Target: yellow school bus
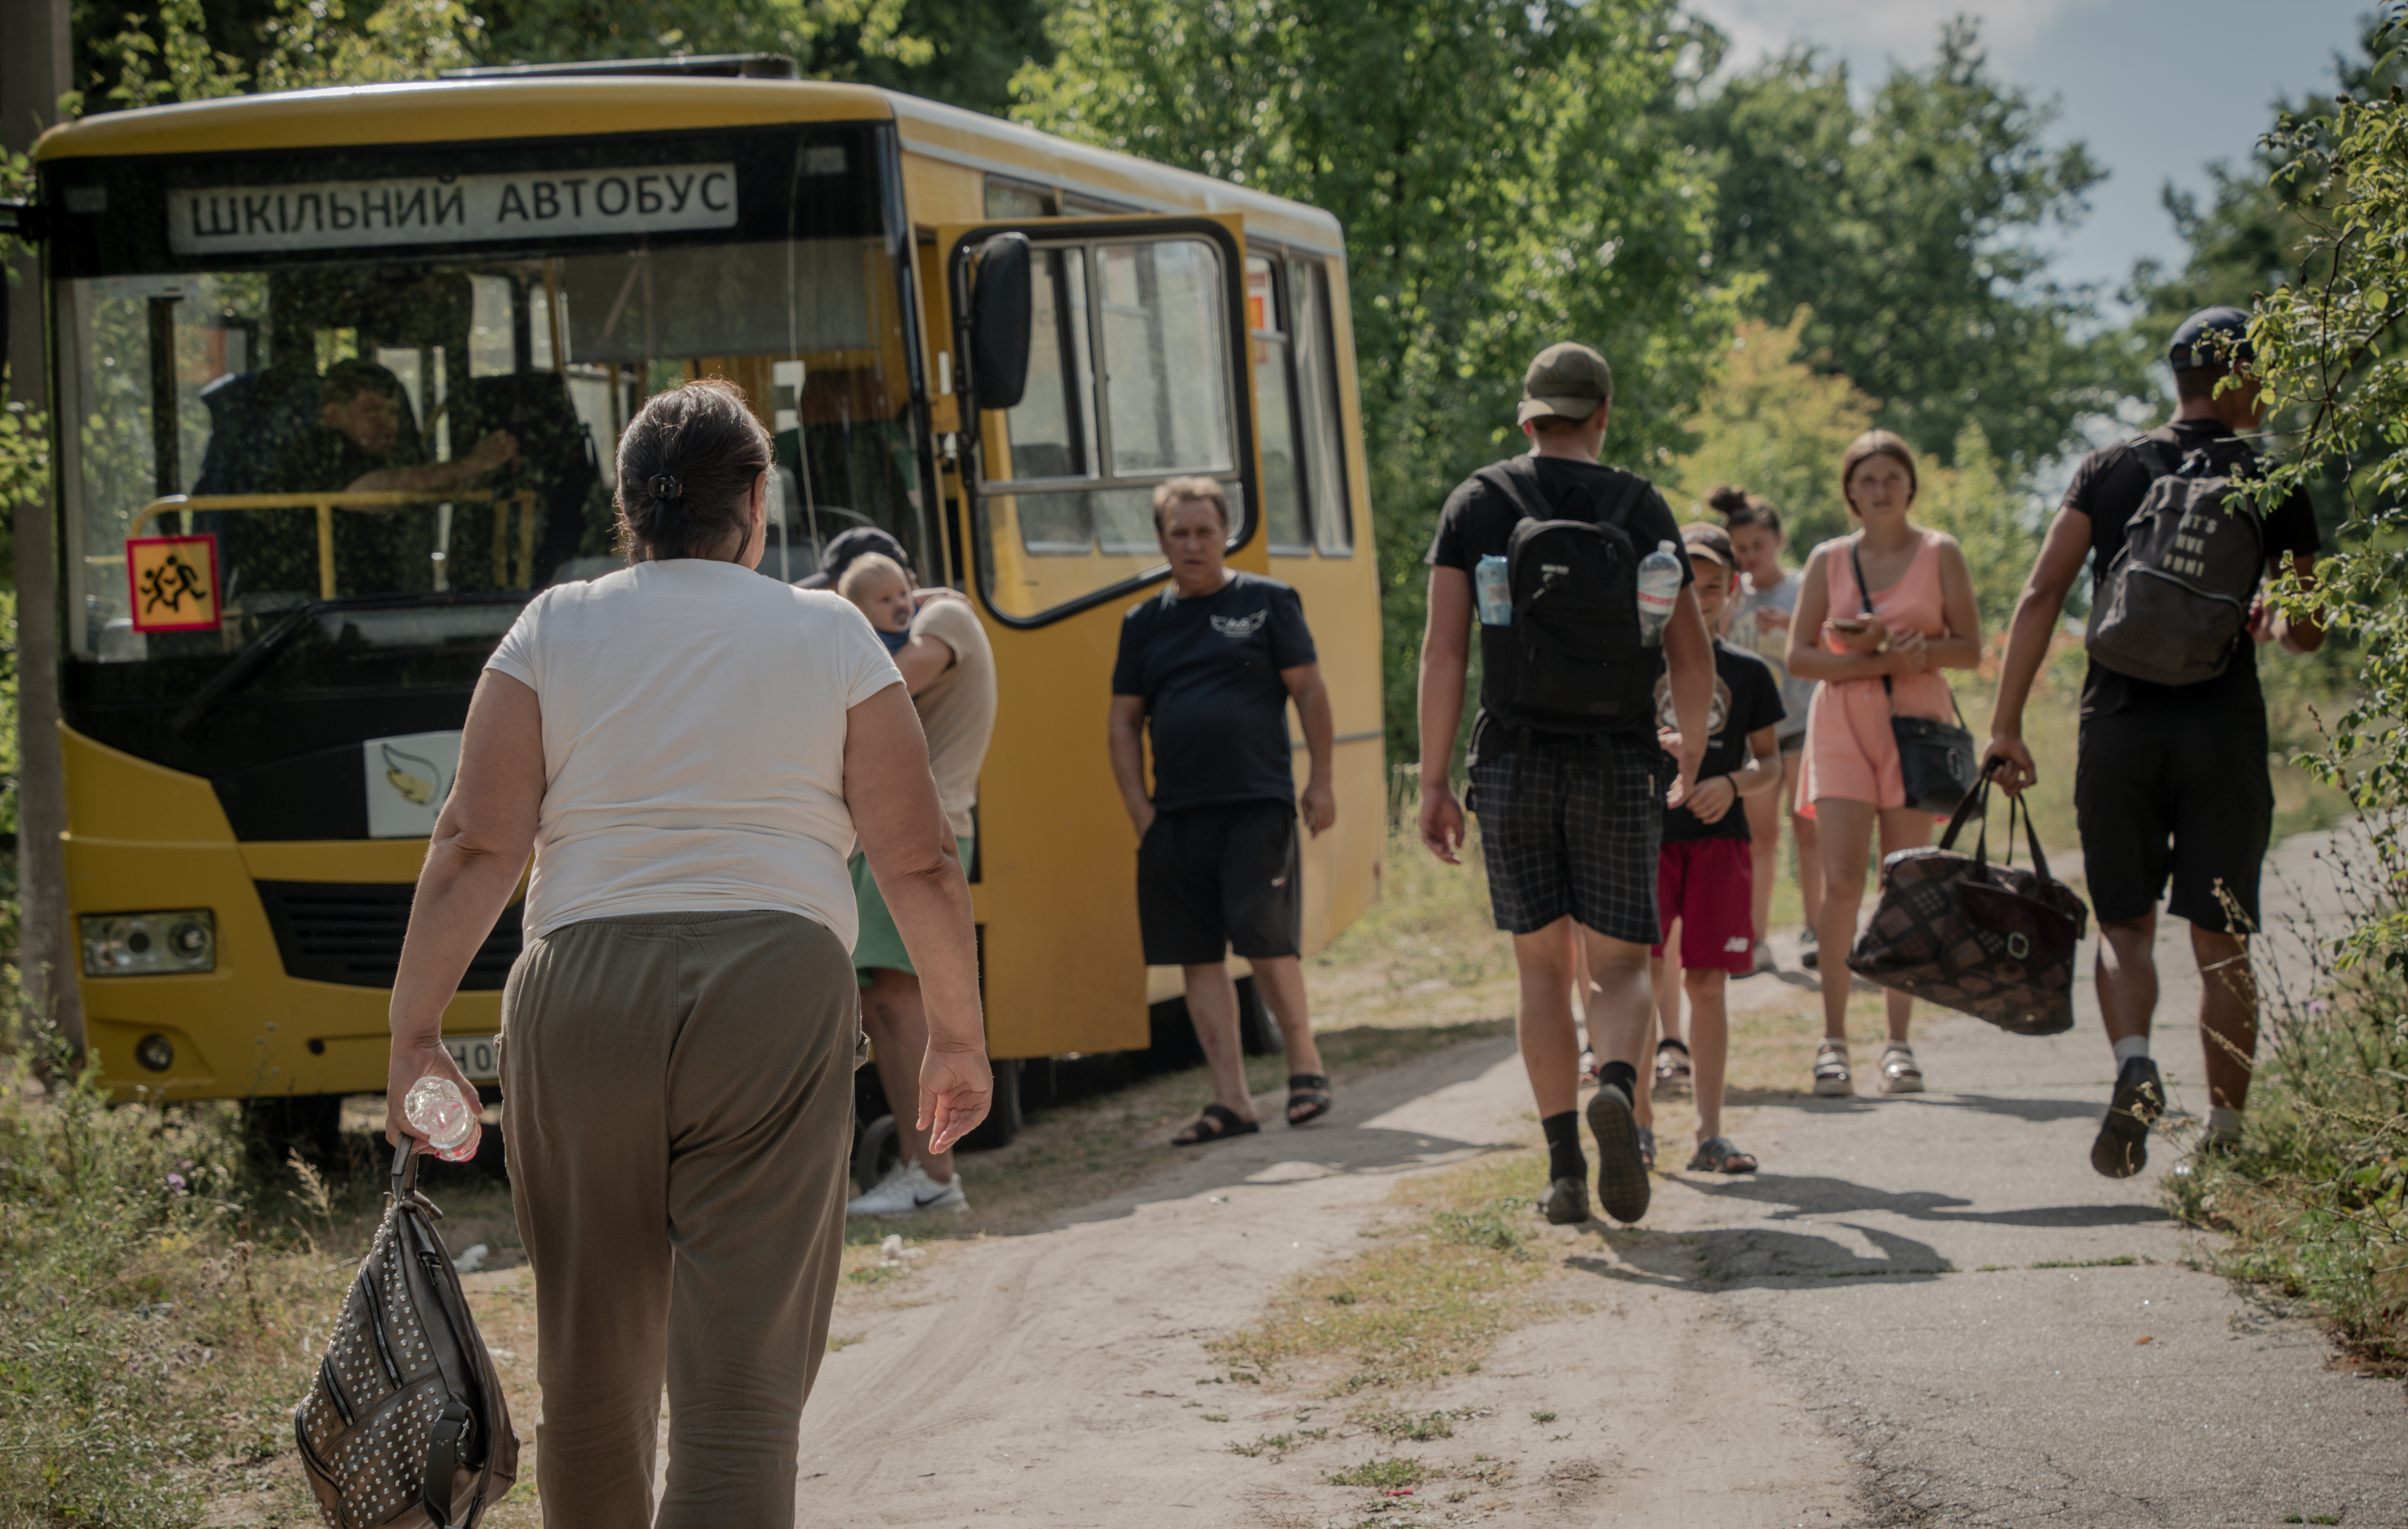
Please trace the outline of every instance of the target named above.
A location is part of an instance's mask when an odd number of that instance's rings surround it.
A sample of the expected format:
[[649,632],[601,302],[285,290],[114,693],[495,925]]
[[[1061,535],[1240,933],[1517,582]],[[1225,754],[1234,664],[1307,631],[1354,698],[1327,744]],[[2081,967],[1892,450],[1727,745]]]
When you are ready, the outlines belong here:
[[[717,73],[707,62],[638,72],[512,71],[411,84],[261,95],[122,112],[55,128],[37,151],[55,408],[67,884],[91,1054],[118,1095],[323,1100],[383,1087],[387,1000],[427,833],[454,772],[466,704],[485,657],[534,590],[618,567],[609,515],[616,435],[646,397],[688,377],[723,375],[741,384],[777,440],[779,505],[764,573],[797,579],[843,528],[882,526],[909,547],[922,577],[969,596],[997,654],[1002,718],[981,783],[974,876],[992,1052],[1004,1060],[1143,1047],[1150,995],[1133,911],[1134,839],[1110,779],[1102,726],[1121,612],[1164,580],[1146,509],[1153,485],[1188,472],[1223,480],[1239,512],[1230,561],[1299,588],[1335,700],[1340,825],[1306,849],[1307,948],[1326,945],[1374,895],[1383,834],[1378,606],[1340,229],[1314,209],[886,90]],[[474,961],[444,1028],[472,1076],[493,1077],[501,987],[521,937],[514,907]],[[1008,353],[1015,307],[1026,348]]]

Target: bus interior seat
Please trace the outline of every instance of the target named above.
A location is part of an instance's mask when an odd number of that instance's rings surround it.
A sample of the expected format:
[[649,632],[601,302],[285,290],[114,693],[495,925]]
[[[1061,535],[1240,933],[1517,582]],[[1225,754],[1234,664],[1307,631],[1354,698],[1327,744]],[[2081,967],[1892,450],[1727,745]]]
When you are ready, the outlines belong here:
[[210,432],[200,469],[190,492],[196,497],[262,492],[276,459],[285,446],[316,422],[321,380],[313,374],[289,370],[260,369],[223,375],[205,386],[199,395],[209,414]]
[[463,454],[488,432],[506,429],[518,440],[520,454],[514,475],[509,469],[496,477],[494,487],[505,492],[518,486],[532,487],[538,493],[540,513],[534,569],[552,570],[607,548],[588,545],[588,506],[602,478],[591,433],[571,401],[566,376],[552,371],[528,371],[472,379],[465,400],[466,418],[453,424],[454,454]]

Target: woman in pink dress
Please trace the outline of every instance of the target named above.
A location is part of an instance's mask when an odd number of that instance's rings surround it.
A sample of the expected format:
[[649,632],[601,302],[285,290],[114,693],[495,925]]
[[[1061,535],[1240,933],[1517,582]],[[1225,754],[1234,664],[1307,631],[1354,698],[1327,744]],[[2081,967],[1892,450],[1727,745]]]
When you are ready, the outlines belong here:
[[[1811,708],[1797,802],[1817,821],[1825,886],[1817,931],[1826,1027],[1813,1067],[1815,1094],[1845,1097],[1853,1092],[1844,1021],[1852,977],[1844,959],[1855,939],[1872,835],[1878,825],[1882,855],[1929,843],[1935,820],[1906,805],[1892,714],[1946,720],[1956,715],[1942,669],[1973,669],[1980,655],[1979,617],[1969,568],[1955,538],[1914,526],[1909,516],[1917,487],[1914,453],[1899,436],[1876,429],[1858,438],[1843,454],[1842,493],[1859,530],[1816,547],[1805,567],[1788,651],[1789,671],[1820,682]],[[1880,1089],[1885,1093],[1920,1092],[1925,1083],[1909,1044],[1910,998],[1887,994],[1888,1042],[1880,1065]]]

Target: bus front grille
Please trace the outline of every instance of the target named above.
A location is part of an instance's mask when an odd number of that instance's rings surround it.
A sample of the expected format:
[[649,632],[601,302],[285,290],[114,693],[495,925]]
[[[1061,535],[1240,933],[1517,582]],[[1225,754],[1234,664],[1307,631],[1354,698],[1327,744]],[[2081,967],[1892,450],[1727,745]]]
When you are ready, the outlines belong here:
[[[256,885],[276,939],[284,970],[291,977],[361,987],[390,988],[394,982],[415,888],[408,885],[257,881]],[[497,990],[504,987],[509,968],[522,948],[522,905],[514,903],[507,909],[473,959],[460,984],[461,990]]]

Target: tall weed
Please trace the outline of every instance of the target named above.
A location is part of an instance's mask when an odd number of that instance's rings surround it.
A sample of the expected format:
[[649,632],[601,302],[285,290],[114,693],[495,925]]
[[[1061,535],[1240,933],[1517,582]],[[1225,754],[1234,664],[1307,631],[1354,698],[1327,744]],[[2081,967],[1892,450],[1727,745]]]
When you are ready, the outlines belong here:
[[166,1529],[194,1522],[218,1478],[286,1448],[283,1420],[316,1337],[296,1314],[331,1310],[322,1287],[338,1290],[347,1272],[319,1257],[294,1257],[289,1231],[265,1234],[253,1206],[264,1195],[246,1165],[237,1107],[232,1103],[111,1105],[86,1079],[47,1089],[22,1055],[0,1060],[0,1529],[53,1529],[62,1523]]
[[2261,940],[2258,963],[2263,1017],[2246,1137],[2236,1155],[2200,1154],[2167,1181],[2175,1210],[2189,1221],[2231,1234],[2221,1261],[2229,1273],[2310,1303],[2344,1345],[2363,1359],[2408,1366],[2408,951],[2353,944],[2369,930],[2397,928],[2379,916],[2396,905],[2408,868],[2397,839],[2358,828],[2338,834],[2316,857],[2331,891],[2293,892],[2305,937],[2286,952],[2272,938]]

